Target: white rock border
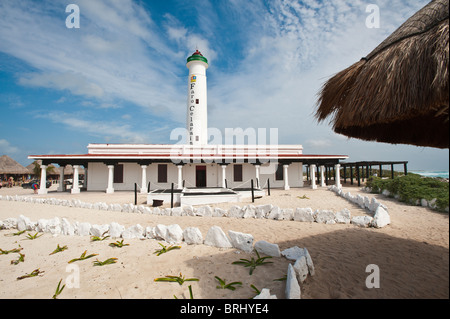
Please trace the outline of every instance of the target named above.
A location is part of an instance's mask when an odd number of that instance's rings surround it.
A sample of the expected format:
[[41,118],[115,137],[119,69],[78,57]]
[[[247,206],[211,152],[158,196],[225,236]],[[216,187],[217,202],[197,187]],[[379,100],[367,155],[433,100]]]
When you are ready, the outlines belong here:
[[[76,221],[71,223],[65,218],[40,219],[35,222],[22,214],[17,218],[8,218],[0,222],[0,230],[7,230],[14,229],[49,233],[55,236],[61,235],[74,236],[96,236],[108,234],[112,238],[133,239],[131,238],[163,240],[170,244],[180,244],[183,240],[187,244],[203,244],[220,248],[235,248],[249,253],[256,250],[260,253],[275,257],[283,256],[289,260],[295,260],[295,265],[289,264],[285,290],[287,299],[301,299],[301,293],[300,284],[304,282],[308,274],[312,276],[315,274],[314,266],[310,254],[306,248],[292,247],[280,252],[278,245],[261,240],[253,244],[253,235],[229,230],[227,236],[219,226],[212,226],[209,230],[204,241],[199,229],[195,227],[189,227],[184,230],[177,224],[167,226],[159,224],[154,227],[144,227],[138,224],[128,227],[115,223],[99,225]],[[269,289],[263,288],[260,294],[253,299],[277,299],[276,295],[271,295]]]
[[[259,218],[305,222],[314,222],[328,224],[354,224],[361,227],[375,227],[379,228],[387,222],[373,224],[371,219],[368,223],[361,224],[360,219],[364,216],[357,216],[352,218],[350,211],[346,208],[338,212],[330,210],[317,210],[313,211],[310,207],[293,209],[289,208],[285,209],[269,204],[255,206],[251,204],[242,207],[235,205],[226,210],[217,207],[213,209],[208,205],[197,207],[186,205],[182,207],[168,208],[150,207],[143,205],[135,205],[131,203],[122,204],[108,204],[104,202],[89,203],[76,199],[69,200],[65,199],[47,198],[39,198],[31,196],[8,195],[4,196],[0,195],[0,200],[24,202],[40,204],[58,205],[62,206],[109,211],[170,216],[200,216],[205,218],[216,217],[243,218]],[[378,202],[375,198],[369,199],[360,195],[353,195],[349,192],[345,194],[340,187],[332,186],[328,188],[342,197],[376,214],[377,207],[383,207],[387,214],[387,207]]]

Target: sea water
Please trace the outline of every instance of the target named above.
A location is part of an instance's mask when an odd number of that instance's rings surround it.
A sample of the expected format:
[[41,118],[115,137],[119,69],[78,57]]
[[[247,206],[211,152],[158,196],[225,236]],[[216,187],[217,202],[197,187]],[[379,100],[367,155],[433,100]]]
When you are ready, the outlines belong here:
[[419,175],[427,177],[434,177],[449,178],[449,171],[421,171],[417,170],[419,171],[411,171],[411,173],[419,174]]

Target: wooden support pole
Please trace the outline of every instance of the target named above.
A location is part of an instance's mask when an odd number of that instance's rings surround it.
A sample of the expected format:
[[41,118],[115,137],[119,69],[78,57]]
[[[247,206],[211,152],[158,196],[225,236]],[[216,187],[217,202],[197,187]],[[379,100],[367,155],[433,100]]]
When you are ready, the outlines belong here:
[[402,165],[404,165],[404,174],[407,175],[408,174],[407,169],[407,163],[406,162]]
[[353,166],[350,166],[350,175],[351,185],[355,184],[353,182]]
[[173,208],[174,191],[174,183],[171,183],[171,208]]
[[361,186],[360,177],[359,167],[357,165],[356,168],[356,175],[358,186]]
[[251,180],[251,189],[252,203],[254,203],[254,183],[252,178]]
[[137,183],[135,183],[134,186],[134,205],[137,205]]
[[391,164],[391,179],[394,179],[394,164]]
[[268,196],[270,196],[270,179],[267,180],[268,190]]

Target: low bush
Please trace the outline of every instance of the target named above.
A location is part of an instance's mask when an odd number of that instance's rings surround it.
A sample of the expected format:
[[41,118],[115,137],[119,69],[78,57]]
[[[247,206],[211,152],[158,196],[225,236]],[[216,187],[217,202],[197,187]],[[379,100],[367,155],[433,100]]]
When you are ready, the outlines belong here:
[[436,178],[424,177],[417,174],[409,173],[408,175],[396,177],[393,179],[383,179],[376,177],[372,177],[367,181],[366,186],[370,188],[373,193],[380,193],[384,190],[388,190],[391,197],[397,196],[400,201],[412,204],[420,204],[420,200],[424,199],[429,202],[436,198],[436,209],[443,212],[449,205],[449,183]]

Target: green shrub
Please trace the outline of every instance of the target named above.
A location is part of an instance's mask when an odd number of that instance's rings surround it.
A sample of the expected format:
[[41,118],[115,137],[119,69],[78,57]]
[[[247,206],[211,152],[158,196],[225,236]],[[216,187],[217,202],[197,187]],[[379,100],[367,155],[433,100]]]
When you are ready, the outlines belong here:
[[393,179],[382,179],[377,177],[373,177],[368,180],[366,186],[370,187],[374,193],[380,193],[385,189],[389,191],[392,197],[398,195],[400,201],[415,205],[419,201],[422,199],[429,201],[436,199],[436,209],[443,212],[449,205],[449,182],[438,180],[437,178],[423,177],[417,174],[409,173],[408,175],[396,177]]

